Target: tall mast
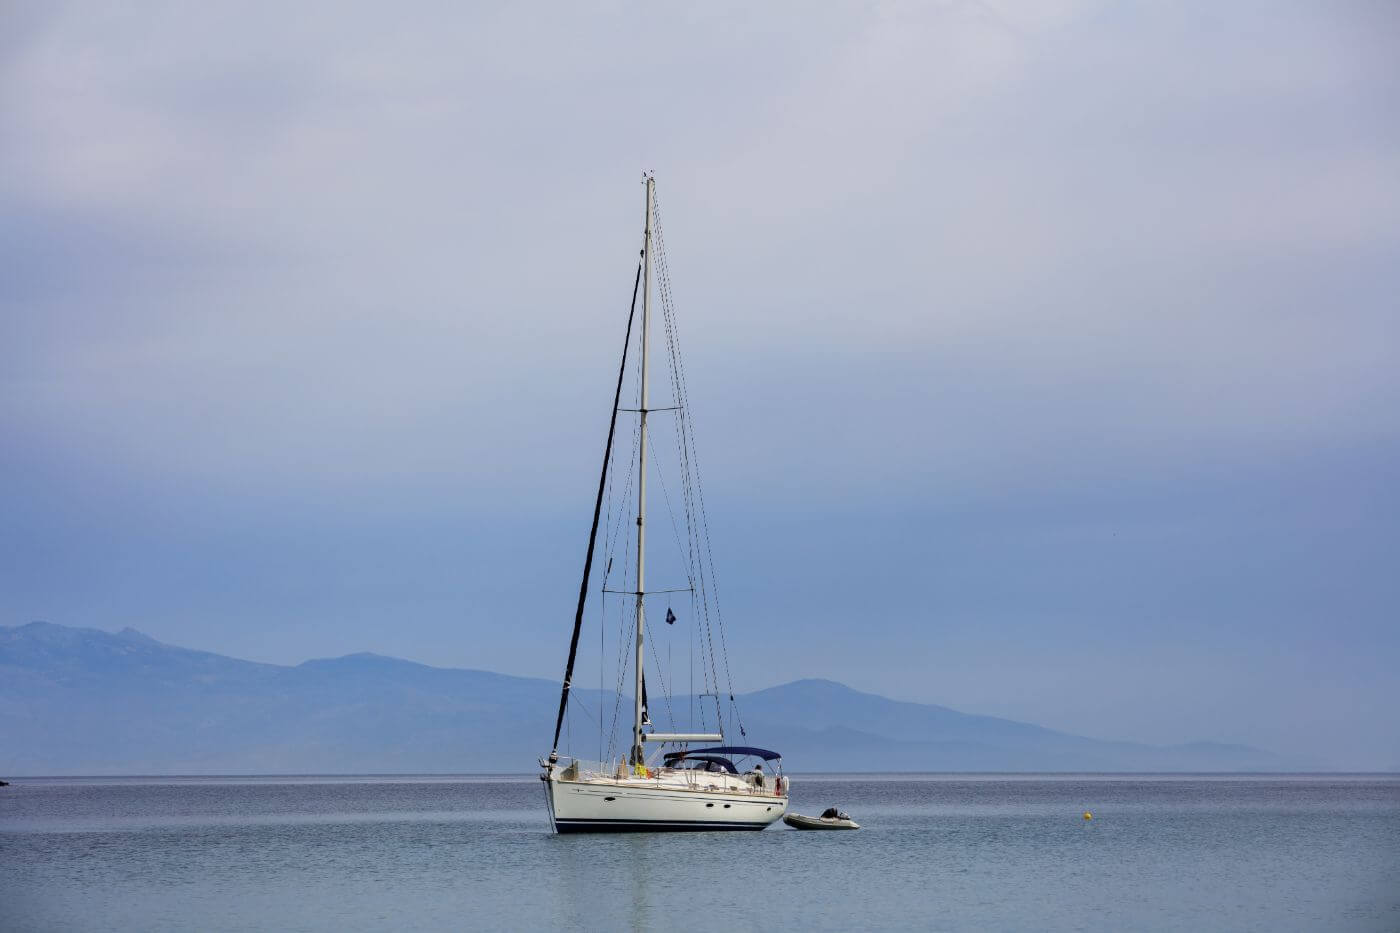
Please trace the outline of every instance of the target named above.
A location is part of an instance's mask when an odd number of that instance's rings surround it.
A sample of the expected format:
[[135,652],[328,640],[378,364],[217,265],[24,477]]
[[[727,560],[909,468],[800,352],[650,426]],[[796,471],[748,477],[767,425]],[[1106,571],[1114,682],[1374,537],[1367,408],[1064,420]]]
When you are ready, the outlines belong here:
[[652,249],[652,212],[654,180],[649,174],[645,181],[645,216],[643,290],[643,307],[640,354],[640,376],[637,547],[636,580],[637,587],[636,602],[634,725],[633,762],[638,765],[644,761],[642,730],[643,712],[643,647],[645,616],[644,597],[647,427],[648,407],[648,358]]

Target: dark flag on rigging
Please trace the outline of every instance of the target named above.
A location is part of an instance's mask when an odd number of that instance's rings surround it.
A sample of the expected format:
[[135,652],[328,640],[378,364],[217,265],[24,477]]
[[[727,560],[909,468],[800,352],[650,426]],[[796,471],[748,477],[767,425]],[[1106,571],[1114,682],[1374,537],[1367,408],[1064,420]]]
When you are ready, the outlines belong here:
[[668,625],[676,623],[676,617],[669,606],[666,614],[665,621]]

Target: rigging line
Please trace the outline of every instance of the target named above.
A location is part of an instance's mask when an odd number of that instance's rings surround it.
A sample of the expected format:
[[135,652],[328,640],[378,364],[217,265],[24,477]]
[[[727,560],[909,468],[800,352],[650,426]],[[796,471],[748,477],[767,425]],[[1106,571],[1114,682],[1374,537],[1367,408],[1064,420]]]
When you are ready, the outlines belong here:
[[599,693],[600,707],[597,719],[599,728],[598,737],[599,743],[598,750],[600,763],[603,757],[604,745],[603,716],[603,698],[605,694],[605,667],[606,657],[605,636],[606,606],[603,600],[599,600],[599,669]]
[[[703,565],[698,565],[696,547],[696,531],[694,526],[691,481],[684,449],[677,438],[682,468],[682,495],[686,518],[687,538],[689,545],[688,567],[693,588],[698,586],[698,592],[692,592],[692,618],[706,623],[706,638],[702,642],[702,649],[708,664],[701,662],[702,678],[706,693],[718,693],[717,674],[715,670],[712,633],[708,629],[708,601],[705,595],[706,582],[703,575]],[[698,595],[702,611],[695,611],[694,601]],[[703,703],[700,707],[703,714]]]
[[[694,432],[690,420],[683,357],[679,351],[678,324],[676,318],[658,201],[653,192],[653,208],[659,289],[664,313],[668,323],[667,332],[668,344],[673,360],[674,383],[678,388],[679,423],[688,443],[687,468],[693,461],[695,473],[694,485],[697,493],[709,567],[710,587],[715,590],[715,617],[720,630],[722,650],[731,706],[739,723],[741,734],[746,734],[733,692],[731,672],[727,655],[727,645],[719,603],[708,524],[698,463],[695,453]],[[714,664],[713,636],[711,632],[708,636],[712,668]],[[707,631],[709,627],[708,599],[705,600]],[[706,591],[702,573],[701,589],[703,595]],[[718,695],[718,675],[715,671],[716,691]],[[719,699],[716,695],[716,704],[719,709]]]
[[663,697],[666,705],[668,718],[674,731],[675,725],[675,719],[671,704],[671,696],[660,663],[659,655],[656,650],[655,640],[652,636],[650,621],[644,618],[644,626],[646,630],[645,639],[650,645],[656,665],[657,677],[661,684],[663,691]]
[[[683,432],[684,404],[676,406],[680,419],[675,437],[681,476],[681,489],[687,529],[687,545],[683,549],[687,555],[687,567],[693,588],[702,569],[697,558],[698,538],[693,517],[693,492],[686,446]],[[670,366],[673,396],[679,400],[684,398],[684,390],[677,380],[677,351],[673,315],[674,311],[667,290],[662,293],[662,304]],[[717,681],[713,691],[709,690],[713,663],[708,670],[702,666],[707,692],[718,692]],[[693,613],[692,619],[700,618],[699,613]],[[692,594],[692,610],[694,610],[694,594]],[[693,666],[693,645],[692,641],[692,661]],[[699,707],[703,713],[703,704]]]
[[[615,743],[615,730],[622,700],[622,689],[628,667],[626,660],[629,656],[631,629],[627,624],[625,603],[618,601],[618,632],[617,641],[618,651],[615,663],[618,673],[618,678],[613,692],[614,706],[612,721],[612,730],[607,736],[609,751],[605,757],[600,749],[600,762],[611,755],[611,750]],[[622,563],[622,585],[625,590],[632,575],[631,546],[632,540],[629,535],[623,538]],[[627,477],[621,494],[624,502],[630,497],[636,460],[637,430],[634,425],[632,451],[634,455],[629,455]],[[617,559],[617,541],[626,513],[625,507],[619,509],[617,523],[609,544],[607,555],[609,562]],[[605,620],[608,600],[602,599],[600,603],[601,618]],[[605,640],[605,626],[600,623],[600,644]],[[605,692],[602,686],[604,671],[600,669],[600,692]],[[605,579],[601,589],[603,593],[610,592]],[[600,732],[603,725],[600,718]]]
[[665,479],[660,467],[660,458],[656,451],[653,439],[648,437],[648,445],[651,449],[653,458],[653,466],[657,475],[658,482],[661,487],[668,511],[674,536],[679,550],[684,554],[685,548],[681,543],[679,529],[677,525],[674,511],[672,507]]
[[569,716],[572,717],[574,705],[577,705],[582,712],[591,719],[601,722],[601,717],[593,714],[584,703],[580,697],[575,696],[571,698],[571,703]]
[[[616,553],[617,540],[623,527],[623,520],[625,516],[625,510],[619,509],[616,524],[609,533],[610,536],[606,544],[606,556],[611,559]],[[629,496],[632,487],[633,473],[632,468],[633,464],[629,461],[629,468],[622,494],[624,500]],[[633,452],[635,452],[638,440],[636,431],[634,429],[633,440]],[[605,575],[603,586],[606,586],[607,579]],[[630,548],[630,541],[626,541],[626,546]],[[630,459],[634,461],[635,457]]]
[[705,508],[698,456],[695,452],[694,429],[689,405],[685,379],[683,354],[680,348],[678,317],[675,308],[668,259],[664,246],[664,232],[661,228],[659,203],[654,192],[653,197],[656,216],[657,238],[657,260],[662,282],[663,302],[673,343],[674,369],[680,389],[678,404],[682,411],[681,418],[685,420],[684,431],[691,449],[687,458],[695,469],[695,485],[701,509],[701,522],[706,539],[710,559],[712,586],[715,590],[717,615],[720,615],[722,632],[722,616],[718,602],[717,581],[714,577],[712,551],[709,545],[707,512]]
[[618,407],[626,368],[627,354],[636,306],[636,297],[639,289],[644,259],[639,259],[622,355],[620,363],[615,395],[598,487],[575,619],[561,692],[561,696],[550,760],[556,760],[560,728],[565,715],[586,602],[588,581],[594,557],[600,515],[607,471],[616,424]]
[[[630,495],[637,459],[640,429],[640,423],[635,420],[632,424],[630,449],[627,462],[628,467],[621,501],[625,503]],[[625,505],[619,508],[616,525],[611,525],[608,535],[608,554],[615,554],[617,538],[623,528],[626,512]],[[637,354],[638,358],[634,366],[634,394],[639,396],[640,370],[640,354]]]
[[[693,585],[698,581],[698,585],[702,611],[696,614],[696,618],[706,623],[705,644],[706,649],[705,653],[709,664],[702,667],[707,692],[718,694],[718,677],[715,668],[715,658],[713,648],[713,633],[708,616],[708,600],[705,594],[707,584],[702,565],[697,566],[694,547],[695,533],[692,508],[688,502],[686,510],[688,537],[692,544],[690,571]],[[693,495],[687,483],[685,491]]]
[[625,618],[619,627],[618,636],[619,654],[617,661],[618,680],[613,691],[614,707],[606,735],[607,743],[607,754],[599,761],[611,759],[616,742],[616,730],[620,713],[622,684],[627,672],[625,651],[630,647],[630,642],[626,640],[625,623]]
[[615,692],[615,702],[613,714],[608,734],[608,748],[606,760],[611,760],[616,744],[618,718],[619,720],[623,681],[628,669],[628,663],[627,659],[631,649],[631,632],[627,631],[624,642],[624,630],[630,629],[625,623],[624,617],[622,627],[619,632],[619,643],[620,653],[618,661],[618,681]]
[[616,450],[610,452],[610,457],[607,469],[607,491],[604,508],[604,548],[603,559],[605,563],[605,568],[603,574],[603,584],[605,587],[611,572],[611,546],[609,540],[609,533],[612,526],[612,518],[614,499],[614,490],[616,474]]
[[[614,703],[613,719],[609,736],[608,760],[612,759],[614,751],[621,752],[617,747],[617,724],[620,720],[620,711],[624,696],[623,691],[633,660],[633,643],[635,636],[635,618],[629,612],[629,608],[635,611],[635,603],[630,604],[623,600],[617,600],[617,637],[618,655],[616,660],[617,680],[613,693]],[[625,588],[634,579],[635,567],[632,558],[631,547],[635,540],[630,536],[623,536],[623,554],[624,570],[622,584]]]
[[[698,533],[695,527],[693,499],[694,491],[689,466],[688,445],[682,442],[684,425],[677,436],[677,444],[682,470],[682,488],[687,524],[687,537],[690,544],[689,564],[693,583],[698,579],[704,609],[703,616],[707,627],[706,634],[707,656],[710,662],[708,669],[702,666],[707,693],[718,695],[718,679],[713,648],[713,633],[709,626],[708,613],[708,600],[705,595],[706,583],[702,565],[697,559]],[[663,307],[668,322],[668,347],[672,360],[672,372],[676,370],[676,349],[674,341],[674,323],[671,317],[673,310],[663,301]],[[677,386],[676,393],[684,396],[684,386]],[[709,689],[713,679],[713,690]],[[685,414],[682,406],[682,419]],[[717,712],[720,712],[717,699]]]
[[[605,695],[606,659],[606,632],[607,606],[605,600],[600,599],[598,608],[599,654],[599,694],[600,706],[598,718],[598,761],[602,761],[604,750],[603,699]],[[605,545],[603,558],[606,563],[601,586],[605,589],[611,570],[613,546],[606,531],[612,527],[613,499],[617,468],[615,451],[613,450],[608,470],[608,489],[605,509]]]
[[[622,492],[622,501],[625,503],[630,494],[636,466],[639,441],[640,425],[635,420],[632,424],[630,451],[627,461],[628,466],[625,483]],[[615,556],[617,540],[623,527],[626,514],[625,505],[619,508],[615,525],[610,516],[607,537],[606,553],[610,557]],[[634,395],[640,396],[640,353],[634,365]],[[614,456],[614,471],[616,468],[616,450]]]
[[746,735],[741,713],[735,696],[732,681],[732,671],[727,652],[727,640],[720,603],[706,508],[702,484],[699,479],[699,467],[697,462],[696,467],[697,480],[696,485],[701,514],[701,526],[704,532],[705,546],[705,557],[709,565],[709,580],[714,594],[716,618],[720,634],[721,648],[730,701],[740,728],[741,735]]
[[[622,681],[626,676],[627,667],[623,662],[630,643],[623,636],[630,638],[624,607],[618,606],[618,632],[617,641],[619,655],[614,664],[619,678],[613,692],[614,702],[613,725],[606,737],[610,750],[616,741],[616,722],[620,714]],[[633,483],[638,442],[638,424],[632,423],[632,440],[626,461],[628,466],[622,494],[624,500],[628,497]],[[617,511],[616,520],[607,538],[606,557],[609,562],[616,559],[618,538],[623,527],[626,511],[625,506]],[[623,585],[631,574],[628,570],[631,541],[628,537],[624,541],[623,554]],[[614,489],[620,451],[615,444],[613,455],[614,464],[612,474]],[[605,659],[607,654],[605,645],[606,625],[600,623],[600,641]],[[634,361],[634,387],[640,368],[640,359]],[[606,683],[605,664],[600,664],[600,683]],[[604,623],[607,610],[606,600],[600,600],[600,609],[604,614]],[[602,719],[600,715],[600,732],[602,729]],[[606,577],[603,586],[606,587]]]
[[[707,619],[709,610],[703,562],[699,558],[699,533],[695,521],[694,484],[691,467],[694,458],[693,439],[689,437],[688,414],[688,395],[683,376],[683,360],[680,355],[677,323],[664,240],[664,233],[658,217],[655,225],[655,246],[660,294],[666,328],[667,347],[670,358],[673,392],[678,402],[679,416],[678,420],[677,445],[683,480],[683,494],[686,506],[688,538],[691,544],[690,558],[693,578],[698,575]],[[708,636],[711,673],[715,676],[714,692],[718,693],[718,677],[715,668],[713,648],[713,631]]]
[[[598,761],[604,760],[607,739],[605,718],[609,654],[606,642],[610,607],[607,598],[598,598],[599,674]],[[604,568],[603,577],[598,588],[605,592],[612,577],[613,563],[617,556],[616,539],[612,532],[618,467],[616,447],[609,483],[609,497],[607,505],[607,531],[603,556]],[[626,479],[630,484],[630,473]],[[618,511],[619,520],[622,514]]]
[[[614,709],[608,739],[608,753],[606,757],[609,761],[615,748],[617,735],[616,728],[620,713],[623,683],[628,669],[634,627],[628,624],[625,602],[618,601],[618,633],[617,637],[618,651],[616,666],[618,673],[614,693]],[[631,577],[630,546],[632,542],[630,537],[626,537],[623,555],[624,567],[623,582],[624,586]]]
[[[628,467],[621,500],[624,504],[630,497],[637,465],[640,439],[640,422],[633,422],[630,448],[627,461]],[[618,511],[616,524],[611,526],[608,536],[608,553],[610,557],[615,556],[618,538],[623,530],[627,513],[625,503]],[[640,397],[640,353],[634,367],[634,395]],[[629,570],[626,559],[630,554],[631,538],[624,539],[624,583]]]
[[[684,387],[679,378],[680,372],[674,315],[674,303],[670,285],[669,268],[658,262],[658,272],[670,367],[669,367],[673,396],[677,403],[679,419],[675,436],[682,481],[683,503],[686,508],[690,568],[693,579],[695,570],[697,541],[694,535],[691,498],[693,494],[690,482],[690,466],[687,445],[683,443],[686,394]],[[657,257],[664,262],[664,243],[661,239],[665,232],[658,229]]]
[[[687,563],[692,582],[695,576],[696,541],[694,537],[691,516],[689,473],[685,446],[682,442],[682,425],[678,423],[675,438],[682,484],[682,500],[685,507],[687,523],[687,547],[681,549],[687,552]],[[676,410],[684,417],[681,401],[684,394],[677,377],[675,334],[672,318],[673,312],[669,296],[669,280],[666,276],[662,281],[662,305],[668,354],[671,364],[669,370],[673,397],[677,402]]]
[[[694,665],[694,647],[696,626],[692,624],[689,628],[691,635],[690,643],[691,653],[691,700],[693,709],[698,710],[702,732],[707,732],[704,705],[695,693],[693,681]],[[691,606],[692,618],[699,618],[696,609],[697,596],[692,590]],[[702,681],[704,678],[704,668],[702,663]]]
[[[695,719],[694,684],[694,644],[693,625],[687,625],[688,643],[688,685],[687,710],[688,716],[687,725],[693,732]],[[692,590],[692,607],[693,609],[694,596]]]
[[[608,733],[608,750],[604,760],[611,760],[616,747],[617,733],[617,724],[620,714],[623,684],[628,668],[628,662],[633,634],[632,627],[627,624],[625,604],[618,602],[618,631],[617,635],[618,655],[616,659],[617,681],[613,692],[614,704],[612,719]],[[629,537],[623,557],[624,568],[628,568],[631,542]],[[623,584],[630,578],[630,570],[624,569]]]
[[[741,713],[734,695],[732,680],[732,671],[727,652],[727,638],[722,615],[706,506],[698,459],[692,457],[696,476],[695,487],[700,508],[700,525],[703,530],[705,545],[705,558],[709,567],[710,588],[714,594],[716,619],[720,634],[721,647],[730,701],[740,728],[741,735],[746,735]],[[694,443],[694,426],[687,424],[687,433],[693,449]]]

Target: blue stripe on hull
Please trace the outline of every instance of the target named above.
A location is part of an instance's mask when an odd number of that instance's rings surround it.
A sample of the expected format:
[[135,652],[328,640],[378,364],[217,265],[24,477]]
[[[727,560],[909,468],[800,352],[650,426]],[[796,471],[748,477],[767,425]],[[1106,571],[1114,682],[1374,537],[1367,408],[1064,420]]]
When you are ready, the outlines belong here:
[[732,831],[741,830],[756,831],[764,829],[769,823],[697,821],[609,820],[605,819],[557,819],[554,824],[558,833],[597,832],[656,832],[679,831]]

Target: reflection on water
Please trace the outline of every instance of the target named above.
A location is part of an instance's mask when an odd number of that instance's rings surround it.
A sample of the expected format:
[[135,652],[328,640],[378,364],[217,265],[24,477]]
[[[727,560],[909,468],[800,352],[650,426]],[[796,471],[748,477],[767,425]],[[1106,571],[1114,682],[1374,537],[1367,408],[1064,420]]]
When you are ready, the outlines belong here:
[[601,928],[643,930],[819,929],[1119,929],[1400,930],[1400,779],[1359,776],[1207,777],[884,775],[797,778],[792,808],[809,814],[837,804],[863,823],[856,833],[798,833],[779,826],[760,833],[549,835],[539,782],[532,778],[332,778],[22,781],[0,791],[0,929],[256,930]]

